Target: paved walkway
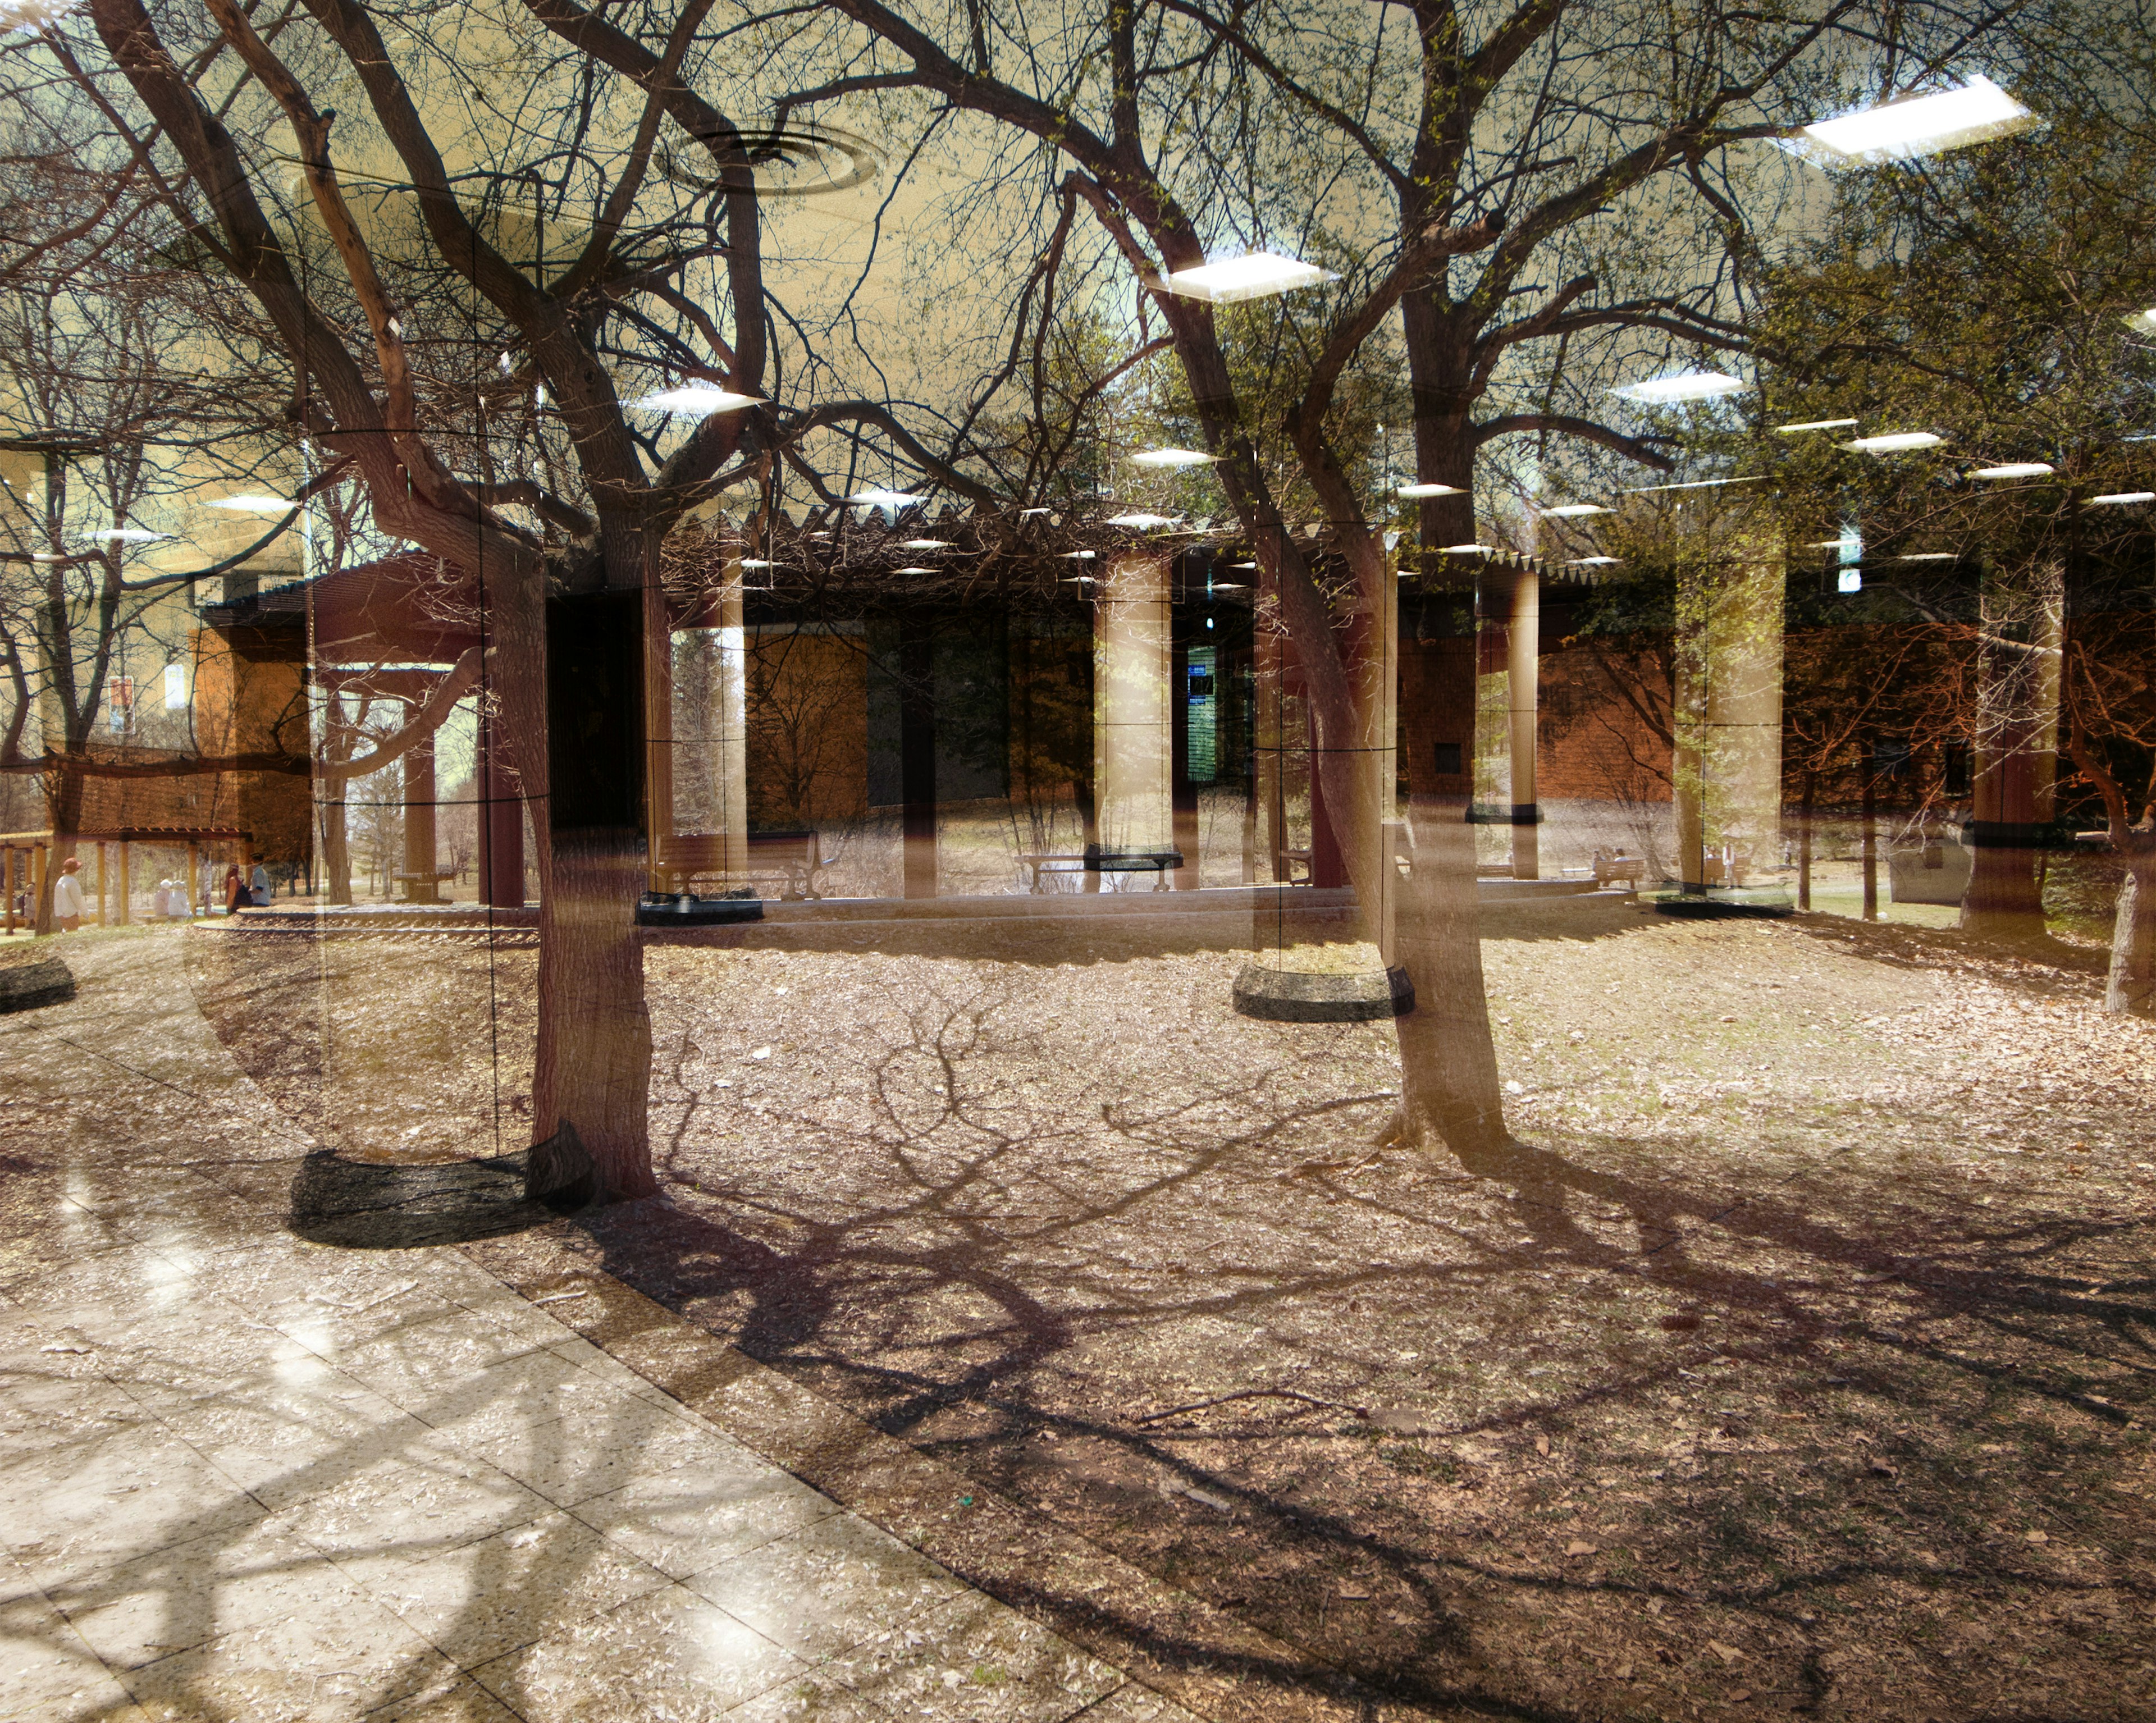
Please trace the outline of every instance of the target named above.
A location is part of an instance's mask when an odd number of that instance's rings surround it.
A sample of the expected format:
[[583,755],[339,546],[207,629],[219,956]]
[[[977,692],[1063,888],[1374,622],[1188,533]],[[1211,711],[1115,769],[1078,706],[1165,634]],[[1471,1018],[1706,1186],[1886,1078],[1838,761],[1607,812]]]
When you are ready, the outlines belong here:
[[312,1146],[233,1064],[195,1008],[179,960],[182,933],[156,931],[54,941],[82,981],[74,1003],[0,1019],[0,1719],[480,1719],[980,1720],[980,1723],[1193,1723],[1189,1715],[977,1590],[730,1437],[451,1248],[346,1251],[295,1238],[285,1223],[295,1161]]

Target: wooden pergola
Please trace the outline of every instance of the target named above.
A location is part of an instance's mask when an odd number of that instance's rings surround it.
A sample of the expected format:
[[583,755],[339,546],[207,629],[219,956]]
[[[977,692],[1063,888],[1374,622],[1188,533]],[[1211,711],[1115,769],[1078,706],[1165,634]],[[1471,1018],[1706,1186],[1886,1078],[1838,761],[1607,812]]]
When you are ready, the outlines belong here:
[[[236,827],[130,826],[77,832],[69,841],[95,844],[100,860],[95,926],[129,926],[130,846],[137,843],[187,848],[187,899],[191,908],[208,914],[207,896],[200,892],[201,854],[206,844],[238,845],[244,869],[252,864],[253,833]],[[17,931],[16,891],[27,884],[34,900],[41,892],[52,863],[54,834],[48,830],[0,833],[0,895],[5,897],[4,933],[11,936]],[[108,920],[107,845],[118,845],[116,915]],[[17,855],[23,856],[19,874]]]

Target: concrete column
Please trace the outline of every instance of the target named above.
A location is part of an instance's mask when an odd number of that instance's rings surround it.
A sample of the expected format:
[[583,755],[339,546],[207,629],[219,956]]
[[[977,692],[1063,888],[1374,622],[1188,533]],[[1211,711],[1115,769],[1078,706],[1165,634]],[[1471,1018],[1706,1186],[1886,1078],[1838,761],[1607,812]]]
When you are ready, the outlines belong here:
[[1733,883],[1720,862],[1724,854],[1756,867],[1768,866],[1779,854],[1784,572],[1781,559],[1746,536],[1732,536],[1727,559],[1702,566],[1681,577],[1676,659],[1674,780],[1679,878],[1688,889]]
[[1201,883],[1198,787],[1190,777],[1189,669],[1192,647],[1192,619],[1187,611],[1171,613],[1171,647],[1169,669],[1171,751],[1172,846],[1182,858],[1182,865],[1174,870],[1173,884],[1176,890],[1198,890]]
[[1173,849],[1170,624],[1167,562],[1158,556],[1127,556],[1106,565],[1096,590],[1095,633],[1096,779],[1101,852],[1106,854],[1158,854]]
[[1515,879],[1539,879],[1537,772],[1539,654],[1539,574],[1530,567],[1514,571],[1507,640],[1512,874]]
[[1285,805],[1282,757],[1284,732],[1281,636],[1268,625],[1274,613],[1260,606],[1255,630],[1252,722],[1254,742],[1254,823],[1261,825],[1270,882],[1281,885],[1286,880]]
[[403,869],[406,888],[405,902],[417,904],[435,904],[441,901],[437,879],[435,738],[431,734],[404,755],[403,786],[404,818],[403,838]]
[[745,882],[748,871],[748,780],[747,755],[747,649],[743,578],[738,558],[729,558],[720,597],[720,649],[715,738],[713,800],[721,817],[726,877],[730,885]]
[[661,577],[661,533],[648,530],[644,535],[642,600],[644,731],[645,739],[647,890],[670,890],[664,869],[665,853],[677,831],[674,778],[675,756],[673,648],[670,613]]
[[2039,583],[2031,642],[2035,649],[2033,682],[2035,727],[2031,759],[2034,817],[2038,823],[2048,824],[2055,818],[2059,741],[2059,719],[2062,673],[2065,606],[2062,574]]

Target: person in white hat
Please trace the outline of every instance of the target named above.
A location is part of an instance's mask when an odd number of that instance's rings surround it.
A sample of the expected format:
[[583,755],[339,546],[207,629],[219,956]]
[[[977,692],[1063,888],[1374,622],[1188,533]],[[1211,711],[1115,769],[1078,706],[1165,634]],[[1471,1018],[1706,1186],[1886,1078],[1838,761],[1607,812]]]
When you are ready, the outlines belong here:
[[62,864],[61,870],[54,885],[54,915],[62,931],[69,932],[77,931],[82,926],[86,908],[84,892],[79,876],[80,863],[78,858],[68,857]]

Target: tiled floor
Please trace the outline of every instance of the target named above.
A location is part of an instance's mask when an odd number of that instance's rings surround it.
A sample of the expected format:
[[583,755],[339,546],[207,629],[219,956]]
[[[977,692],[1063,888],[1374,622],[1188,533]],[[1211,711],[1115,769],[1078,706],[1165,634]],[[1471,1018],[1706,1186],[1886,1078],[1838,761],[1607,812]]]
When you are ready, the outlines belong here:
[[793,1719],[1168,1723],[1187,1714],[1002,1605],[726,1435],[450,1249],[365,1252],[305,1244],[284,1228],[276,1172],[308,1147],[234,1067],[192,1007],[170,934],[69,946],[83,988],[75,1003],[0,1021],[0,1719]]

